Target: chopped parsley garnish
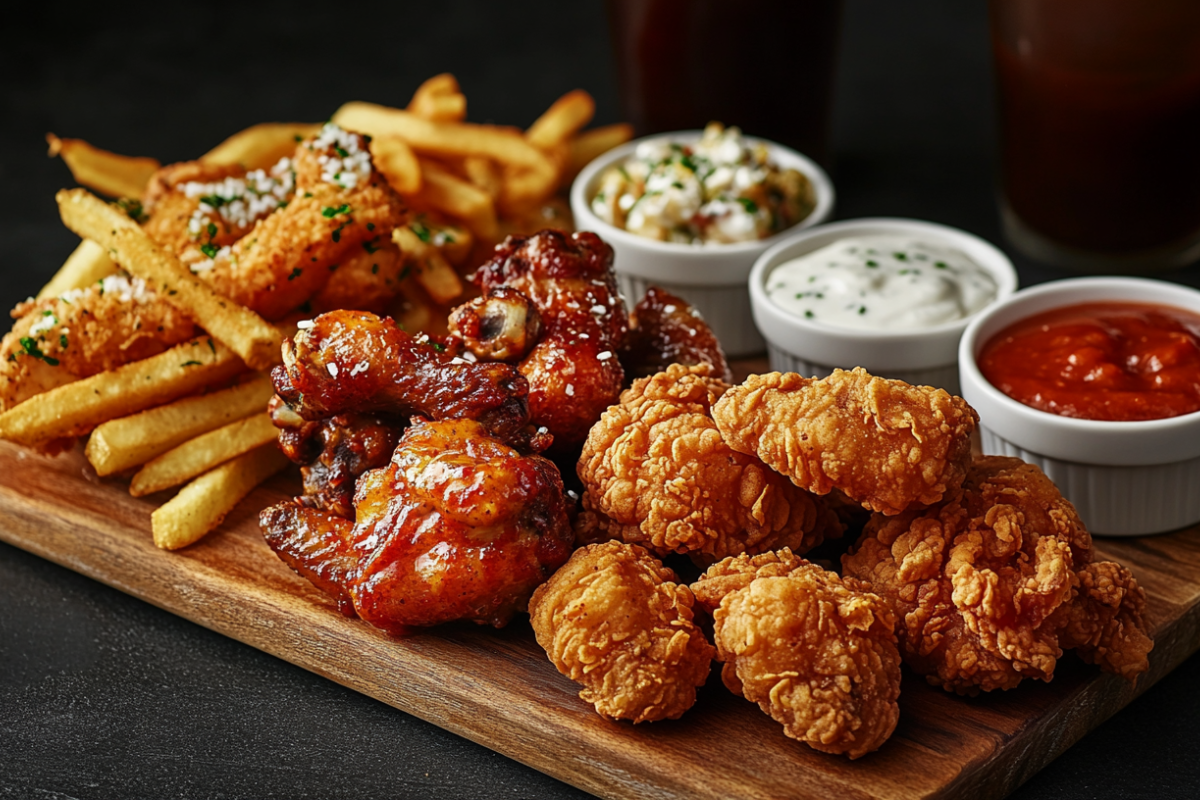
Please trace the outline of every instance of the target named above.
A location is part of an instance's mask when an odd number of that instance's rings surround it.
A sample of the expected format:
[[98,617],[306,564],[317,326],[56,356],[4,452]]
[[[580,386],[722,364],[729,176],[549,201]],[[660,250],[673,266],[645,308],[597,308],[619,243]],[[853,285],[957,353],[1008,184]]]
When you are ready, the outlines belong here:
[[[399,275],[397,279],[403,280],[409,275],[410,271],[410,265],[406,264]],[[373,265],[373,273],[378,271],[377,270],[378,265]]]
[[689,155],[684,155],[679,158],[679,163],[693,173],[697,172],[697,165],[694,159]]
[[410,224],[410,228],[413,232],[422,242],[429,243],[431,240],[431,233],[427,226],[418,221],[415,221]]
[[216,352],[215,345],[213,339],[209,338],[207,341],[208,346],[209,346],[211,351],[215,356]]
[[340,240],[342,231],[346,225],[346,222],[341,225],[332,232],[331,238],[334,243],[338,243]]
[[314,195],[310,192],[305,192],[303,196],[305,198],[312,198],[313,196]]
[[130,218],[139,223],[144,221],[149,218],[144,209],[143,205],[139,200],[131,198],[122,198],[117,201],[118,207],[126,213]]
[[333,272],[337,270],[339,265],[337,264],[331,264],[328,268],[330,272]]
[[206,231],[209,237],[210,241],[217,235],[218,229],[215,223],[209,222],[206,228]]
[[214,209],[218,209],[228,202],[225,197],[215,194],[200,197],[200,201],[210,206]]
[[334,149],[338,156],[342,158],[349,158],[349,152],[339,145],[334,145]]
[[337,215],[350,212],[350,207],[348,204],[343,204],[338,207],[325,207],[322,211],[322,215],[327,218],[331,218]]
[[365,240],[362,244],[363,248],[369,254],[373,254],[381,249],[374,245],[374,238],[369,240]]
[[860,305],[858,309],[858,314],[863,315],[866,313],[867,309],[865,306]]
[[368,231],[372,231],[375,229],[375,225],[373,223],[369,222],[365,225]]
[[444,352],[445,348],[442,344],[435,342],[429,342],[430,346],[434,348],[438,352]]
[[190,360],[188,361],[184,362],[180,365],[184,367],[190,366],[202,365],[202,362],[195,360]]
[[934,263],[935,268],[940,269],[947,269],[949,265],[942,261],[938,261]]
[[879,266],[877,262],[873,260],[869,260],[865,262],[866,266],[870,268],[876,268]]
[[303,268],[295,267],[290,274],[287,279],[291,281],[303,274]]
[[757,212],[759,206],[752,199],[744,197],[738,197],[737,200],[749,214],[753,214]]
[[299,134],[294,134],[293,137],[294,141],[298,143],[302,141],[303,141],[303,137]]
[[903,252],[894,252],[893,257],[897,260],[901,261],[905,261],[908,259],[908,255]]
[[50,366],[58,366],[60,362],[58,359],[48,356],[42,352],[33,338],[26,336],[19,339],[24,353],[38,359],[42,360]]
[[207,257],[211,259],[215,259],[219,251],[217,246],[210,243],[207,243],[200,246],[201,252]]
[[816,315],[810,310],[805,310],[804,315],[807,318],[812,318]]
[[373,264],[371,270],[372,274],[378,274],[379,270],[379,268],[378,264]]

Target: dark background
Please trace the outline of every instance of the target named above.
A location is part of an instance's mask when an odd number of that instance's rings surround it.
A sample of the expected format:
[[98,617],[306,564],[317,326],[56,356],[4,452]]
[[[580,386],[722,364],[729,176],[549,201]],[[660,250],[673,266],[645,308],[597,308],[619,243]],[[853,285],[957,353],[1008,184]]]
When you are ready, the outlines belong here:
[[[581,86],[596,96],[598,124],[620,120],[602,7],[599,2],[474,2],[443,0],[436,3],[200,3],[99,5],[78,11],[45,2],[24,7],[33,22],[6,21],[0,87],[0,305],[10,306],[41,288],[78,241],[58,221],[52,193],[72,182],[63,164],[45,157],[44,133],[78,137],[123,154],[153,156],[165,163],[195,157],[244,126],[267,120],[321,121],[350,98],[403,106],[421,80],[444,70],[456,73],[468,98],[469,119],[525,126],[562,92]],[[574,798],[581,792],[419,720],[6,545],[0,545],[0,798],[301,797]],[[960,227],[1007,247],[1000,234],[994,194],[994,128],[985,3],[956,0],[848,0],[835,100],[832,174],[839,193],[837,219],[874,215],[918,217]],[[1200,657],[1194,657],[1016,792],[1016,798],[1190,797],[1200,792]],[[1024,285],[1064,276],[1014,256]],[[1164,277],[1200,286],[1200,273],[1194,268]]]

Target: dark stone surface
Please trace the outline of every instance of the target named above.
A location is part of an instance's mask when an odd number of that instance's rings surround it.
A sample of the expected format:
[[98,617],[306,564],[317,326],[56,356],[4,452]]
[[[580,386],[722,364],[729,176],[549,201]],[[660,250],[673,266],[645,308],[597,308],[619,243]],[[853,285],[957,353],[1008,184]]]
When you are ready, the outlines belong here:
[[[58,221],[52,192],[71,183],[66,168],[42,155],[46,131],[166,162],[194,157],[245,125],[272,119],[320,120],[349,98],[403,105],[421,80],[442,70],[456,73],[468,97],[470,119],[526,125],[560,93],[580,85],[595,94],[600,123],[617,120],[617,105],[601,6],[597,3],[443,1],[435,4],[190,3],[102,6],[71,12],[50,3],[26,8],[33,22],[9,22],[1,49],[0,126],[0,305],[7,306],[39,290],[76,242]],[[419,720],[21,551],[0,544],[0,797],[91,798],[407,797],[562,798],[585,796],[581,792]],[[984,4],[936,0],[885,3],[849,0],[835,109],[833,175],[839,191],[838,218],[878,215],[918,217],[955,225],[1002,244],[993,196],[994,140]],[[1195,657],[1016,791],[1016,799],[1188,797],[1200,794],[1200,658]],[[1023,285],[1063,275],[1017,258]],[[1169,277],[1196,286],[1200,275],[1193,269]]]

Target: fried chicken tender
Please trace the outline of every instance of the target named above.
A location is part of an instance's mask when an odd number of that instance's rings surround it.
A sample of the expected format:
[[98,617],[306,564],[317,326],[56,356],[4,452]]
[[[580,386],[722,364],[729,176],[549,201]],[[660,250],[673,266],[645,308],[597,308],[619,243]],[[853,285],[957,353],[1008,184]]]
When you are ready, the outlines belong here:
[[20,304],[12,313],[18,320],[0,343],[0,410],[5,410],[44,391],[163,352],[171,346],[190,339],[196,331],[193,321],[163,300],[140,279],[114,275],[89,288],[70,291],[59,297]]
[[688,366],[707,364],[711,366],[711,374],[727,382],[732,382],[733,377],[722,348],[714,333],[694,307],[681,298],[655,286],[650,286],[631,314],[629,331],[620,354],[622,364],[627,376],[636,378],[653,375],[676,363]]
[[852,371],[836,370],[824,379],[807,379],[792,373],[753,374],[743,384],[730,390],[713,408],[713,418],[730,448],[759,456],[770,467],[790,477],[795,484],[821,496],[836,488],[868,509],[895,516],[909,508],[933,504],[960,485],[970,462],[970,437],[979,418],[966,402],[941,390],[871,376],[859,367]]
[[640,722],[677,719],[695,703],[697,690],[707,679],[715,650],[693,622],[692,595],[687,586],[678,584],[676,575],[639,546],[608,542],[580,548],[549,580],[535,591],[528,607],[535,636],[561,674],[584,686],[579,696],[605,717]]
[[736,452],[726,445],[710,415],[710,408],[729,387],[721,380],[710,376],[710,365],[687,367],[677,364],[652,377],[639,379],[602,415],[585,442],[577,470],[584,487],[583,509],[576,526],[580,541],[615,539],[642,545],[661,557],[671,552],[688,553],[704,564],[744,552],[760,552],[786,546],[802,552],[841,532],[840,524],[822,501],[777,474],[752,455]]
[[894,631],[895,617],[888,603],[878,596],[852,588],[835,575],[786,551],[731,558],[713,565],[692,588],[700,605],[713,609],[714,635],[724,683],[731,691],[759,705],[762,710],[784,726],[785,734],[823,752],[847,754],[853,760],[879,748],[893,732],[899,717],[900,659]]
[[354,251],[342,259],[324,287],[313,296],[311,303],[314,313],[342,309],[366,311],[383,314],[401,293],[408,266],[401,252],[395,245],[387,241]]
[[932,684],[962,694],[1013,688],[1026,678],[1050,681],[1063,648],[1076,648],[1082,658],[1132,681],[1148,667],[1147,655],[1153,645],[1143,626],[1144,593],[1126,568],[1111,562],[1095,563],[1091,538],[1072,506],[1037,467],[1012,457],[983,457],[973,464],[961,489],[933,508],[910,511],[894,518],[873,517],[853,551],[841,558],[847,579],[888,599],[902,622],[898,631],[905,662]]

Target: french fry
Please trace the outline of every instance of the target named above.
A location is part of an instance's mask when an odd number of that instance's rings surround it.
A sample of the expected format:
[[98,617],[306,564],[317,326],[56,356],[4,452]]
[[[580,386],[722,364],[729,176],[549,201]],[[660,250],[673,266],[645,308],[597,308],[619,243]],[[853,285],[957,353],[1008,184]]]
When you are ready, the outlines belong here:
[[417,154],[456,158],[471,156],[487,157],[505,164],[533,169],[546,169],[551,167],[545,155],[527,141],[518,129],[505,127],[464,123],[434,122],[407,111],[361,102],[352,102],[344,105],[336,111],[331,120],[344,128],[376,136],[393,135],[402,137]]
[[271,168],[282,158],[290,156],[294,153],[297,143],[316,134],[321,128],[321,124],[309,123],[260,123],[234,134],[201,157],[202,162],[217,165],[243,165],[249,170]]
[[107,476],[142,464],[195,437],[263,410],[274,393],[273,385],[267,376],[263,375],[250,381],[216,392],[188,397],[134,414],[103,422],[91,433],[84,453],[99,476]]
[[421,191],[423,182],[419,161],[412,150],[402,138],[395,136],[382,136],[373,138],[369,146],[374,164],[395,191],[401,194],[415,194]]
[[474,156],[463,159],[462,164],[464,173],[469,181],[489,195],[494,200],[498,198],[503,188],[503,177],[502,172],[492,160],[481,157]]
[[208,336],[174,346],[157,355],[60,386],[35,396],[0,414],[0,438],[28,446],[35,446],[60,438],[80,435],[103,422],[132,414],[228,380],[244,370],[243,362],[228,348]]
[[625,123],[618,123],[581,132],[570,141],[568,159],[562,179],[567,184],[590,162],[600,155],[632,139],[633,127]]
[[100,149],[80,139],[61,139],[50,132],[46,137],[49,147],[49,156],[60,156],[78,183],[109,196],[119,198],[133,198],[140,197],[151,176],[161,167],[160,163],[152,158],[123,156]]
[[466,117],[466,98],[461,92],[454,76],[448,73],[444,73],[426,80],[416,91],[406,110],[430,120],[461,122]]
[[594,99],[584,90],[574,90],[564,95],[551,105],[549,109],[530,126],[526,133],[526,139],[535,146],[541,149],[549,149],[566,142],[592,119],[595,109]]
[[458,275],[439,251],[431,248],[427,255],[418,263],[415,277],[436,303],[444,304],[461,296],[463,292],[463,285]]
[[274,443],[268,443],[221,465],[190,482],[175,497],[151,513],[151,520],[154,543],[162,549],[173,550],[192,544],[217,527],[229,512],[259,484],[286,467],[289,462]]
[[440,96],[461,94],[461,89],[454,75],[450,73],[441,73],[426,80],[417,89],[410,104],[410,108],[421,96]]
[[432,302],[418,286],[406,285],[403,292],[403,300],[395,309],[393,315],[402,330],[412,333],[428,330],[434,321]]
[[429,228],[431,232],[431,242],[452,265],[458,266],[463,264],[470,255],[474,244],[474,238],[470,230],[464,226],[447,223],[429,223]]
[[420,159],[424,183],[421,199],[434,209],[464,221],[477,237],[487,240],[495,240],[498,228],[494,204],[486,193],[437,164],[425,159]]
[[92,239],[105,247],[126,270],[143,279],[173,305],[186,314],[215,338],[229,347],[254,369],[264,369],[279,361],[282,337],[279,331],[252,311],[233,302],[196,277],[171,254],[160,247],[127,215],[84,190],[59,190],[56,196],[62,218],[67,227],[84,237]]
[[509,214],[518,214],[548,199],[554,192],[559,183],[559,170],[554,167],[551,161],[547,160],[545,168],[506,168],[504,183],[500,199],[498,204],[501,210]]
[[83,239],[58,271],[36,296],[39,300],[59,296],[73,289],[84,288],[116,272],[116,265],[101,246],[88,239]]
[[147,462],[133,477],[130,488],[131,495],[139,497],[179,485],[232,459],[277,439],[279,431],[272,423],[269,415],[264,412],[238,420],[189,440]]

